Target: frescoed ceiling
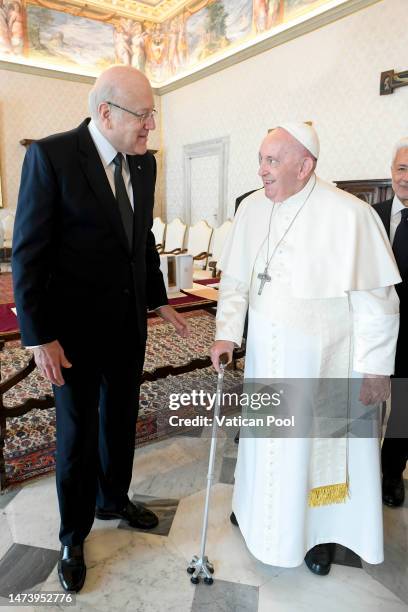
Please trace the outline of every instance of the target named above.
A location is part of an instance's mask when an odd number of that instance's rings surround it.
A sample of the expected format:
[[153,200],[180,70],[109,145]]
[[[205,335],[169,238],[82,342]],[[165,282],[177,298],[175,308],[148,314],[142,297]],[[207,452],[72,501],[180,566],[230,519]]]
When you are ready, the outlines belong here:
[[115,63],[131,65],[144,71],[158,92],[163,92],[177,83],[196,78],[207,70],[213,71],[283,42],[380,0],[68,0],[0,0],[0,62],[10,62],[78,75],[96,76],[105,68]]

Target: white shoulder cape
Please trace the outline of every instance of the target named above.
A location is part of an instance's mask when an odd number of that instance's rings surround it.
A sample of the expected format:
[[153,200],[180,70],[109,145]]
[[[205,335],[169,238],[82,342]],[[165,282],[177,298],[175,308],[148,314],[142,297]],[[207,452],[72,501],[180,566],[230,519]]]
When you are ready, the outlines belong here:
[[[293,241],[296,246],[293,262],[292,281],[292,297],[307,299],[345,297],[346,291],[371,290],[396,284],[401,281],[389,241],[380,218],[370,205],[318,178],[314,191],[297,217],[291,230]],[[223,273],[249,286],[256,257],[266,237],[272,203],[261,190],[247,197],[239,207],[218,264]]]

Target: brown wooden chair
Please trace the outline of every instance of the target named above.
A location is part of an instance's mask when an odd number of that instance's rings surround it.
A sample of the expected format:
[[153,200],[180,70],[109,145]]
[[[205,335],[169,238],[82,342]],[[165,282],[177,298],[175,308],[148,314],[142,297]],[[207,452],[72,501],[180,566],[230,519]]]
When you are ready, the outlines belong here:
[[187,253],[193,256],[194,262],[204,262],[202,266],[197,265],[203,269],[206,269],[209,255],[209,247],[213,230],[206,221],[202,220],[189,228],[187,247]]
[[164,249],[166,225],[160,217],[155,217],[153,221],[152,230],[155,238],[156,248],[160,254]]
[[186,225],[179,218],[175,218],[174,220],[167,224],[164,248],[162,252],[164,254],[177,254],[185,252],[184,246],[184,242],[186,230]]
[[212,272],[212,276],[215,278],[217,275],[217,263],[221,255],[222,250],[228,235],[231,229],[232,225],[232,220],[226,220],[222,225],[217,228],[215,228],[213,233],[210,257],[211,258],[208,265]]

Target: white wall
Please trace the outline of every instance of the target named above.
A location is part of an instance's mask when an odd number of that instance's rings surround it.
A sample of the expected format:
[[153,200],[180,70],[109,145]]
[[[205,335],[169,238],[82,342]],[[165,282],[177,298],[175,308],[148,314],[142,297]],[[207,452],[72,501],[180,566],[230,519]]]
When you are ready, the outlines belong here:
[[408,69],[408,0],[385,0],[377,4],[331,24],[162,97],[162,110],[167,220],[183,214],[183,182],[182,147],[187,144],[229,135],[231,139],[230,148],[228,188],[228,208],[231,215],[236,196],[258,185],[257,172],[257,159],[259,144],[267,129],[285,120],[312,120],[320,135],[322,149],[317,173],[329,180],[388,178],[390,151],[395,140],[408,133],[408,87],[399,89],[390,96],[379,96],[380,72],[393,68],[398,71]]

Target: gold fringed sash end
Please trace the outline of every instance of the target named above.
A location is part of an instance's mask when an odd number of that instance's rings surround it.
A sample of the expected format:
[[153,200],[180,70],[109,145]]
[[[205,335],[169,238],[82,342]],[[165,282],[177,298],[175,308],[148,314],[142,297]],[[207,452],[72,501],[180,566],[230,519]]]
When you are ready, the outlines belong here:
[[309,493],[308,506],[313,507],[340,503],[344,503],[349,496],[348,483],[339,483],[339,484],[320,486],[322,487],[313,488]]

